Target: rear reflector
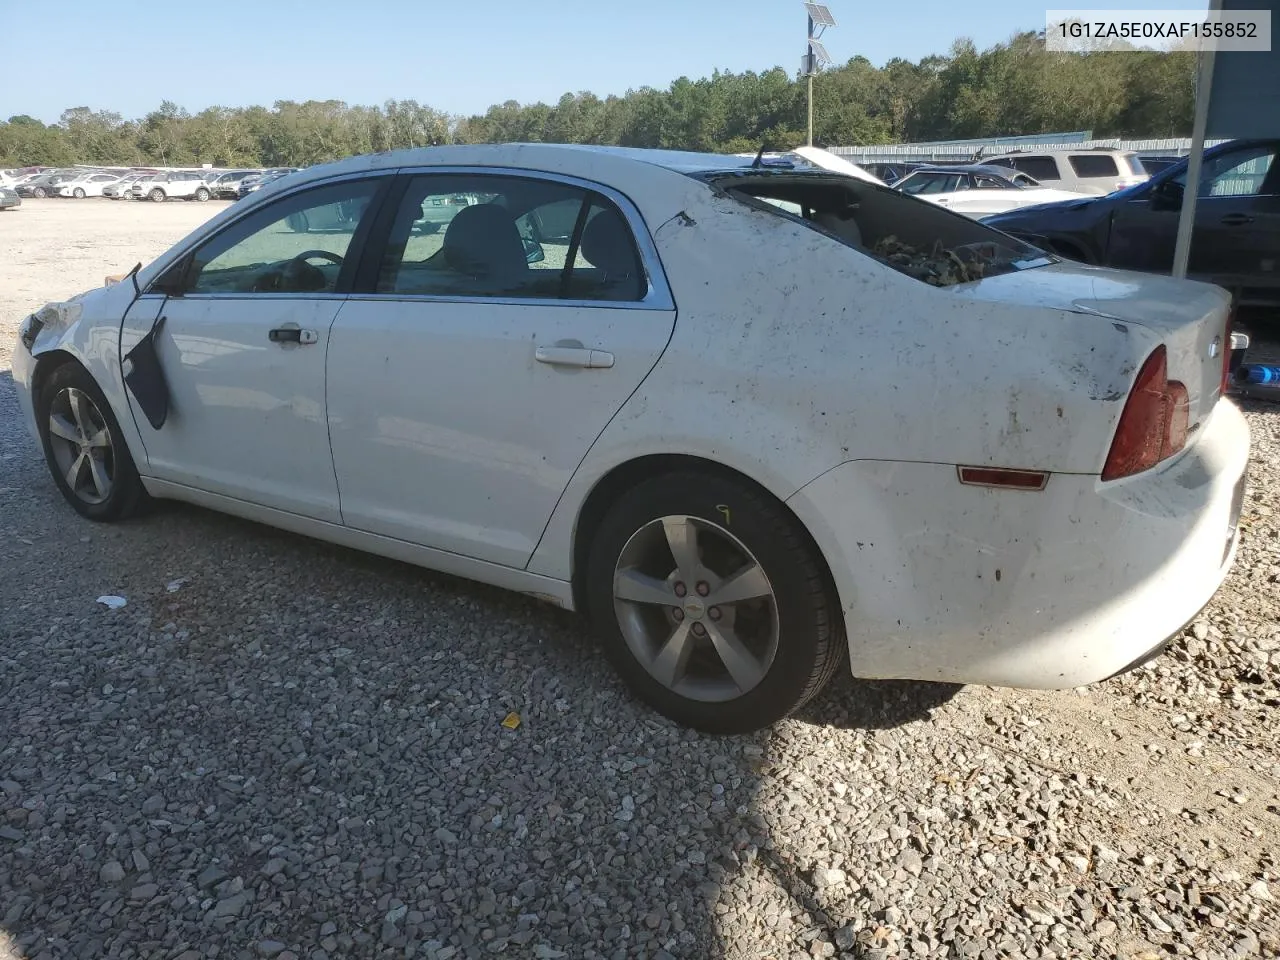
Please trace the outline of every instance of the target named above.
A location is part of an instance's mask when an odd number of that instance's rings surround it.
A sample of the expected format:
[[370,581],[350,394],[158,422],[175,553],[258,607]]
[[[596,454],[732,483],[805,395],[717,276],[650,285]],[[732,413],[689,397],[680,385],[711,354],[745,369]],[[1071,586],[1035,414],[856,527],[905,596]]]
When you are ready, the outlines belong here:
[[1043,490],[1047,484],[1049,474],[1045,472],[1012,469],[959,466],[958,471],[961,484],[1034,491]]

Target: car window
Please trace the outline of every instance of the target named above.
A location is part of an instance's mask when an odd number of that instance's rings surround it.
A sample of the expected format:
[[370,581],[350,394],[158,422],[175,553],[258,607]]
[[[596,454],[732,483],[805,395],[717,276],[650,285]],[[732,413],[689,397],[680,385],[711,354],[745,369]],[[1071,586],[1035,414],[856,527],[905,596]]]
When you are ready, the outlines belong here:
[[418,176],[410,183],[391,231],[376,287],[378,293],[429,296],[633,301],[643,299],[648,285],[631,230],[621,212],[608,199],[579,187],[534,178],[445,174]]
[[1071,154],[1068,158],[1070,165],[1077,176],[1085,178],[1098,178],[1115,177],[1120,174],[1113,157],[1108,154]]
[[370,207],[378,186],[375,179],[322,186],[276,201],[222,231],[196,250],[185,288],[188,293],[332,293],[357,228]]
[[1010,178],[1013,184],[1019,187],[1023,187],[1032,188],[1040,185],[1037,180],[1023,173],[1019,172],[1013,174]]
[[978,175],[975,177],[977,189],[1013,189],[1013,184],[1008,181],[990,176]]
[[[923,195],[954,192],[960,189],[968,189],[967,179],[955,174],[916,172],[903,179],[899,188],[903,192],[914,195]],[[960,186],[961,179],[965,180],[964,187]]]
[[1050,156],[1028,156],[1013,158],[1013,167],[1033,177],[1040,182],[1061,180],[1054,158]]
[[[1276,148],[1265,145],[1258,145],[1221,154],[1205,160],[1202,167],[1200,197],[1256,196],[1261,194],[1266,179],[1275,162]],[[1172,179],[1185,187],[1186,167]]]
[[1132,174],[1141,176],[1149,174],[1147,169],[1146,169],[1142,160],[1137,154],[1124,154],[1123,159]]

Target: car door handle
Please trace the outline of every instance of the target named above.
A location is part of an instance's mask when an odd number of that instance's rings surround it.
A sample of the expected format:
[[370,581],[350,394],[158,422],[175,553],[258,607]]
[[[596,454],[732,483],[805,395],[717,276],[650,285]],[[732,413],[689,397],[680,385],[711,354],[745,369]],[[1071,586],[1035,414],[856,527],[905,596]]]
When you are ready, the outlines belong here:
[[1239,213],[1234,213],[1223,216],[1220,222],[1224,225],[1231,226],[1243,225],[1254,222],[1254,217]]
[[295,343],[303,345],[310,345],[318,342],[318,335],[315,330],[306,329],[291,325],[287,325],[282,327],[271,329],[268,334],[270,341],[276,343]]
[[538,362],[556,366],[596,369],[604,369],[613,367],[615,359],[612,353],[578,346],[567,346],[558,345],[548,347],[544,346],[536,347],[535,358]]

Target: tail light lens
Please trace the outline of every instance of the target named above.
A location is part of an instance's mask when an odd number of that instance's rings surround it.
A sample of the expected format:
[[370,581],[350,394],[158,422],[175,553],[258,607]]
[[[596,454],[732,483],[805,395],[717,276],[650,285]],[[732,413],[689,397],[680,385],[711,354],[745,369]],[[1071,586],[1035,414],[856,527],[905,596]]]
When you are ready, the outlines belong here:
[[1114,480],[1147,470],[1181,450],[1185,445],[1189,420],[1189,395],[1184,383],[1167,380],[1167,352],[1162,344],[1155,349],[1143,364],[1123,411],[1101,475],[1104,481]]

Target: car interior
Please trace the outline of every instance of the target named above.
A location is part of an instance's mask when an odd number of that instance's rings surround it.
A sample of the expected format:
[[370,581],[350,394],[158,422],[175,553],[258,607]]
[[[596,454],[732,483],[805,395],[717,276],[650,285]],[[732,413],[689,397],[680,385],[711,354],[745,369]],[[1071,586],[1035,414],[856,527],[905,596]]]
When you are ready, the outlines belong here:
[[430,196],[407,198],[388,243],[377,288],[379,293],[440,296],[629,301],[641,300],[647,289],[647,280],[630,229],[621,213],[608,201],[583,195],[580,191],[550,189],[544,181],[504,181],[502,194],[485,194],[486,201],[459,207],[437,245],[414,238],[413,213],[432,201]]
[[994,275],[1045,263],[1057,259],[1035,247],[1001,233],[977,221],[886,187],[834,177],[805,174],[726,177],[716,183],[733,197],[758,208],[803,223],[906,274],[936,286]]

